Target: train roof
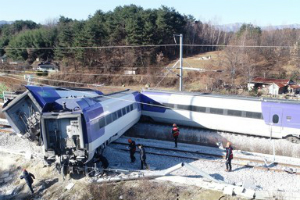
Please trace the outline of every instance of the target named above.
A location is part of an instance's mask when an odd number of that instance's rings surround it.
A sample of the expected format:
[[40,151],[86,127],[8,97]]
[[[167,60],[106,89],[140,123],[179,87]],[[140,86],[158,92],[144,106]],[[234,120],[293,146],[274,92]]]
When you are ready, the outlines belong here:
[[296,104],[300,103],[300,101],[296,100],[280,99],[265,98],[259,97],[244,96],[236,95],[229,95],[213,94],[209,93],[193,92],[174,91],[161,90],[145,89],[147,90],[142,90],[142,93],[145,92],[164,93],[180,95],[186,95],[195,96],[208,97],[215,98],[232,99],[242,100],[255,101],[261,101],[279,103],[289,103]]
[[28,85],[26,86],[25,86],[30,93],[34,96],[36,101],[38,102],[41,107],[43,107],[48,103],[54,102],[56,100],[62,98],[66,98],[70,97],[74,98],[79,97],[95,97],[103,94],[102,92],[95,90],[83,88],[64,88],[58,87],[40,86],[36,86]]
[[137,92],[132,90],[127,89],[127,90],[115,92],[115,93],[106,94],[93,98],[93,99],[97,101],[101,101],[102,102],[107,100],[116,98],[116,99],[121,97],[125,95],[131,94],[135,92]]

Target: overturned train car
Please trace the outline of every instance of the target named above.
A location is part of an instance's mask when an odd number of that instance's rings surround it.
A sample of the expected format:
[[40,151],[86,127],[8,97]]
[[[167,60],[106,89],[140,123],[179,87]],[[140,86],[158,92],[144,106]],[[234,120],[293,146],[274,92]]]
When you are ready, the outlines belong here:
[[119,137],[139,120],[141,113],[139,101],[140,96],[138,92],[128,90],[106,95],[102,95],[94,91],[80,91],[81,96],[76,92],[71,95],[57,95],[57,98],[53,98],[54,94],[51,94],[42,87],[37,87],[29,86],[27,92],[21,97],[12,101],[4,111],[9,120],[10,124],[18,130],[27,131],[28,127],[20,118],[20,113],[24,113],[29,116],[32,112],[39,113],[39,125],[41,132],[40,136],[45,152],[45,159],[48,161],[56,161],[65,173],[80,172],[84,172],[86,168],[91,162],[95,155],[100,154],[105,146]]
[[61,98],[80,97],[95,97],[103,94],[102,92],[95,90],[76,88],[66,88],[50,87],[28,86],[24,86],[28,89],[26,91],[15,98],[16,99],[10,100],[4,104],[3,108],[3,112],[5,116],[9,123],[16,133],[33,141],[41,143],[40,122],[41,114],[46,107],[48,105],[56,100]]

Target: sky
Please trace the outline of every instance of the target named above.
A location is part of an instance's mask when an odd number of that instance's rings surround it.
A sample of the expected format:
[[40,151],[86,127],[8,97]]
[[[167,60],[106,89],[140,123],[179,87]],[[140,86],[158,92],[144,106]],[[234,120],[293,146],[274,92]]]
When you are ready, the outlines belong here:
[[105,12],[113,11],[115,7],[133,4],[143,7],[145,9],[151,8],[152,9],[161,7],[162,5],[173,8],[182,14],[194,16],[197,20],[204,22],[210,22],[217,25],[236,23],[251,23],[260,26],[279,25],[300,24],[300,17],[299,12],[300,4],[300,0],[130,0],[52,0],[48,1],[34,0],[0,0],[0,20],[10,21],[19,20],[31,20],[43,24],[57,19],[61,16],[79,20],[86,20],[89,15],[93,15],[97,10],[101,10]]

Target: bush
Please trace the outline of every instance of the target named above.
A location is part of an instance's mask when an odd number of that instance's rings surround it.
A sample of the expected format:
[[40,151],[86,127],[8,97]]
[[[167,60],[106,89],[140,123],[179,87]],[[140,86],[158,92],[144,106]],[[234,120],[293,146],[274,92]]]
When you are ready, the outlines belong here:
[[3,91],[8,91],[9,88],[4,84],[2,83],[0,83],[0,99],[3,99]]

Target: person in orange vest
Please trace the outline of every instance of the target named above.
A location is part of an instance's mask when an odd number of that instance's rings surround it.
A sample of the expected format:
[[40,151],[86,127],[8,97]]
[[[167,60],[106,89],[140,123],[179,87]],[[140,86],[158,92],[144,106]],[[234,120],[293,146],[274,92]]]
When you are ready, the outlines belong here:
[[130,153],[131,163],[135,162],[136,159],[134,155],[136,151],[136,146],[135,141],[134,141],[130,139],[128,139],[129,146],[128,146]]
[[172,133],[175,143],[175,148],[177,148],[177,142],[179,134],[179,128],[178,127],[175,123],[173,124]]
[[233,149],[230,142],[227,142],[226,149],[226,157],[225,155],[226,162],[226,170],[224,170],[228,172],[232,171],[231,161],[233,158]]

